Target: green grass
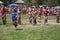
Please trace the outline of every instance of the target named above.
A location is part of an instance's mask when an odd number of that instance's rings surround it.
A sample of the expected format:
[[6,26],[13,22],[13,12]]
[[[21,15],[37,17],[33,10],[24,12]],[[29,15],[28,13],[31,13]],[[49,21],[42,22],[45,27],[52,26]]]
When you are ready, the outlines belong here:
[[[14,26],[12,24],[10,15],[5,16],[7,17],[7,24],[5,25],[0,25],[0,36],[0,40],[60,40],[60,25],[50,25],[52,24],[48,25],[41,25],[39,24],[35,25],[27,24],[28,20],[28,16],[24,15],[22,15],[22,22],[24,22],[24,24],[23,25],[19,25],[18,28],[19,29],[23,29],[21,30],[15,30]],[[53,16],[49,16],[49,20],[55,20],[55,17]],[[1,16],[0,18],[0,24],[2,23]],[[43,17],[42,18],[43,20]]]

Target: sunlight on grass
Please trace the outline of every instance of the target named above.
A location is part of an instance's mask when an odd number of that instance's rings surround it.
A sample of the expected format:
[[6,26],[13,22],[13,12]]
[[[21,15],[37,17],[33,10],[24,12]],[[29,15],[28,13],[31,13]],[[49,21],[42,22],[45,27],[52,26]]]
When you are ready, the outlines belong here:
[[[10,15],[7,15],[7,24],[5,25],[0,25],[0,40],[60,40],[60,25],[54,25],[48,24],[50,25],[43,25],[45,24],[41,25],[39,24],[35,25],[27,24],[29,22],[26,21],[28,20],[28,16],[26,15],[22,15],[22,20],[25,24],[26,22],[26,24],[20,25],[19,24],[18,29],[23,29],[21,30],[16,30],[12,24]],[[55,17],[54,16],[50,17],[52,16],[48,17],[51,19],[49,20],[55,20]],[[2,24],[2,19],[1,21],[0,19],[0,24]],[[1,19],[1,16],[0,18]]]

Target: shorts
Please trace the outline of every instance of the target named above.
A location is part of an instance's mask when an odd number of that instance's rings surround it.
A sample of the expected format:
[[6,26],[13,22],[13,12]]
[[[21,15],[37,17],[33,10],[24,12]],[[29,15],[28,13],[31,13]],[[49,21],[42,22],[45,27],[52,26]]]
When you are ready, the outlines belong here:
[[48,18],[48,16],[44,16],[44,20],[47,20]]
[[13,20],[12,18],[12,21],[16,21],[17,19],[18,18],[14,18]]

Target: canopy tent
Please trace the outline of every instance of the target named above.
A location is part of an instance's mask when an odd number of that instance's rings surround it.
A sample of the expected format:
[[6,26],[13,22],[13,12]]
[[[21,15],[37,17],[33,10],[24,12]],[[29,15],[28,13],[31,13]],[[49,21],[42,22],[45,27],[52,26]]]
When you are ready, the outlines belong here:
[[19,5],[14,3],[12,4],[7,5],[10,7],[18,7]]
[[57,6],[54,8],[59,9],[60,9],[60,6]]
[[18,0],[14,3],[20,4],[24,4],[24,1],[20,0]]
[[2,0],[1,2],[0,0],[0,4],[3,4]]

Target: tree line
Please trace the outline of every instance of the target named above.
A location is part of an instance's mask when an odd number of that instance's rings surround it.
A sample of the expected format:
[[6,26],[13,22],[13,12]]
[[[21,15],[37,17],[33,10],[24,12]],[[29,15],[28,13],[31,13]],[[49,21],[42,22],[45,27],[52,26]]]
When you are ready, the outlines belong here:
[[43,5],[43,4],[51,6],[52,5],[60,5],[60,0],[24,0],[26,5],[28,6],[31,5]]
[[[40,5],[44,4],[49,5],[60,5],[59,1],[60,3],[60,0],[22,0],[26,3],[23,3],[28,6],[35,5]],[[1,0],[3,3],[4,1],[4,5],[9,5],[7,4],[13,3],[18,0]]]
[[18,0],[0,0],[1,1],[5,4],[3,5],[7,5],[15,2],[16,1]]

